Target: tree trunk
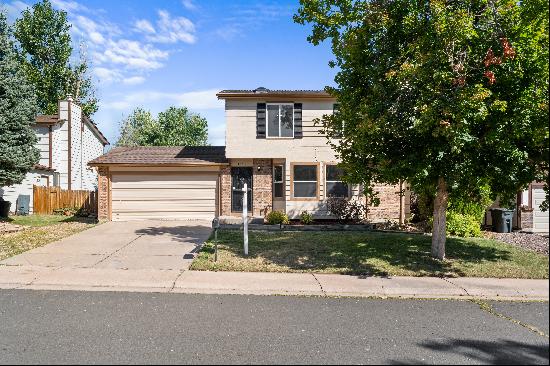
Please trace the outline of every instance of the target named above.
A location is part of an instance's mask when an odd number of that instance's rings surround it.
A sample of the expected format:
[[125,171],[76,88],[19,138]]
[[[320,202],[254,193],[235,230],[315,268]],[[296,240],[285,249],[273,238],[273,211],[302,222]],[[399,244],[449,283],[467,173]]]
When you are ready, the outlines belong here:
[[448,203],[448,196],[447,185],[444,178],[440,177],[438,180],[437,192],[435,198],[434,204],[433,223],[432,246],[432,257],[442,260],[445,258],[446,225],[446,211]]

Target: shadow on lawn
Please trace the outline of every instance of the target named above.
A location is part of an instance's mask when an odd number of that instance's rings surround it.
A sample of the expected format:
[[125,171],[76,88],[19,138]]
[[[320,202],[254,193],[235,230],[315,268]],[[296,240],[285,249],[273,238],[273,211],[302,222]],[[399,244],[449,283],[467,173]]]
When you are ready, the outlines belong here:
[[[544,345],[537,345],[509,340],[484,341],[471,339],[449,339],[438,341],[428,341],[418,344],[422,347],[434,352],[438,352],[448,356],[453,354],[464,357],[476,363],[487,364],[506,364],[510,365],[533,364],[548,364],[549,359],[548,354],[548,347]],[[395,364],[419,364],[426,363],[419,360],[406,359],[404,360],[393,360],[388,363]]]
[[[276,234],[255,232],[250,234],[250,250],[249,257],[263,259],[276,265],[285,266],[294,271],[335,269],[337,273],[368,276],[388,276],[383,265],[390,265],[405,270],[414,271],[416,276],[464,276],[464,273],[453,265],[453,261],[459,260],[465,265],[486,261],[508,260],[511,256],[508,251],[488,246],[482,246],[474,241],[457,238],[448,238],[447,243],[448,260],[442,261],[431,258],[431,237],[418,235],[387,233],[310,233],[306,236],[302,233],[286,233]],[[225,232],[220,238],[220,244],[237,256],[243,257],[242,246],[239,234]]]

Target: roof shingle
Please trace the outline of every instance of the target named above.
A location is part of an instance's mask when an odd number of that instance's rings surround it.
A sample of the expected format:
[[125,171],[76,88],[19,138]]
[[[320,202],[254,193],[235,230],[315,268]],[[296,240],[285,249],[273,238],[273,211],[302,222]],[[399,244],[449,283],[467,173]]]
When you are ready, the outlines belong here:
[[109,165],[113,164],[128,165],[168,165],[172,166],[183,165],[197,165],[228,164],[225,154],[225,146],[162,147],[148,147],[140,146],[138,147],[121,147],[115,148],[103,155],[89,162],[89,165]]

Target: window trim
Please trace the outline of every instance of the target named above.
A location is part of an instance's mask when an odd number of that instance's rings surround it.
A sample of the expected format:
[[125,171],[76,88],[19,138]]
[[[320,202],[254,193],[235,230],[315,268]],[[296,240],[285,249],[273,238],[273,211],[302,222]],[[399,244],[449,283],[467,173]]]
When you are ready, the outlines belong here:
[[[295,132],[294,109],[294,102],[272,102],[270,103],[266,103],[266,139],[295,139]],[[281,136],[281,113],[280,113],[282,105],[287,105],[292,107],[292,136]],[[279,129],[279,133],[278,136],[269,136],[269,105],[275,105],[279,106],[279,121],[278,125]]]
[[[291,162],[290,165],[290,196],[289,200],[294,201],[319,201],[320,195],[319,197],[320,187],[320,162]],[[294,197],[294,166],[303,166],[301,165],[312,166],[316,166],[316,197]],[[297,181],[300,182],[302,181]]]
[[335,198],[333,197],[329,197],[328,194],[327,183],[330,182],[332,183],[337,182],[341,182],[346,184],[348,188],[347,191],[347,196],[343,197],[335,197],[337,198],[341,198],[348,199],[352,198],[352,192],[351,185],[347,183],[340,181],[329,181],[327,178],[327,168],[330,166],[336,166],[339,164],[335,162],[324,163],[324,198],[326,199]]
[[[273,171],[272,175],[273,177],[272,184],[273,200],[285,200],[286,193],[285,180],[285,164],[281,163],[277,164],[273,164]],[[276,197],[275,194],[275,184],[282,184],[283,188],[283,195],[280,197]],[[275,171],[276,167],[281,167],[282,171],[282,180],[280,181],[276,181],[275,178]]]

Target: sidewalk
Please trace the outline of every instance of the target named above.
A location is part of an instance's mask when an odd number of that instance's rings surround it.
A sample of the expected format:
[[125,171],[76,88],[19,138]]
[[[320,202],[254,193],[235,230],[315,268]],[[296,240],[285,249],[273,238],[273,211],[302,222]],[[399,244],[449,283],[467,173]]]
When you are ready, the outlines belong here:
[[484,278],[390,277],[392,278],[319,274],[216,272],[165,270],[130,270],[102,268],[66,268],[27,266],[0,266],[0,289],[68,290],[89,291],[171,292],[176,293],[271,295],[330,296],[400,298],[435,298],[505,300],[549,300],[549,280],[500,279]]

